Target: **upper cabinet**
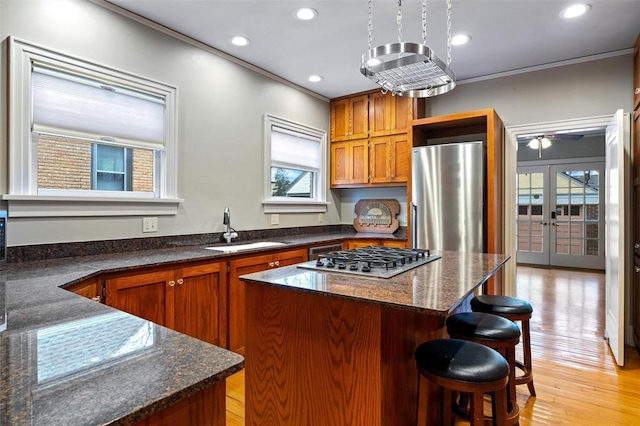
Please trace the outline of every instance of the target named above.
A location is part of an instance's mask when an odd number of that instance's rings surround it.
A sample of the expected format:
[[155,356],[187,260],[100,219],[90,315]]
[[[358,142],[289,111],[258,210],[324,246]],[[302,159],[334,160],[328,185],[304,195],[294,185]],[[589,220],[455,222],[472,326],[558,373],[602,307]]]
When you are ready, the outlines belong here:
[[333,142],[358,139],[367,138],[369,130],[368,107],[368,94],[354,97],[342,99],[331,103],[331,141]]
[[330,183],[332,188],[349,188],[383,186],[405,186],[408,180],[410,151],[407,132],[415,115],[414,98],[396,96],[379,91],[373,91],[366,94],[361,94],[331,101],[331,116]]
[[406,133],[409,124],[413,117],[413,99],[408,97],[392,96],[389,93],[385,94],[379,91],[369,95],[369,137],[375,137],[401,133]]

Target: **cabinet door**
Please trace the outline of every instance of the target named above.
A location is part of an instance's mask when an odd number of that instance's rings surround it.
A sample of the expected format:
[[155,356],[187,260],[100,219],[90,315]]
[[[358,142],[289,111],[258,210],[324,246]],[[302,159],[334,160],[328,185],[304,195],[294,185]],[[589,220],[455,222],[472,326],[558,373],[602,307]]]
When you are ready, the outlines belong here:
[[66,286],[65,289],[66,290],[73,292],[81,296],[100,302],[100,287],[98,278],[94,277],[74,284],[70,286]]
[[391,97],[391,93],[384,94],[380,92],[369,94],[369,133],[370,137],[375,137],[388,135],[391,129],[392,124]]
[[411,157],[409,141],[406,133],[395,135],[390,137],[388,150],[389,154],[389,182],[407,183],[410,171],[410,159]]
[[226,268],[224,263],[215,263],[189,266],[175,271],[175,297],[173,307],[174,329],[180,332],[215,345],[219,345],[220,321],[219,311],[220,291],[226,280]]
[[389,173],[390,166],[389,149],[389,145],[390,137],[378,137],[376,138],[372,138],[370,144],[370,183],[388,183],[390,178]]
[[352,249],[371,246],[377,246],[381,245],[381,240],[371,239],[365,239],[361,240],[350,240],[346,243],[347,249]]
[[368,139],[350,142],[351,158],[351,162],[350,166],[351,170],[351,176],[349,182],[353,184],[362,183],[368,183],[369,179],[369,154]]
[[307,249],[299,249],[301,250],[296,250],[280,253],[274,255],[274,267],[282,267],[292,265],[303,262],[307,261]]
[[386,247],[404,248],[408,246],[406,241],[398,240],[382,240],[382,245]]
[[165,308],[169,300],[172,306],[174,294],[174,276],[172,271],[162,271],[139,274],[105,280],[106,292],[106,304],[113,307],[161,325],[173,328],[173,318],[167,315]]
[[351,147],[349,142],[338,142],[336,143],[331,143],[330,170],[330,186],[350,183],[351,177]]
[[632,308],[633,314],[633,319],[634,341],[637,348],[640,348],[640,257],[634,255],[633,287],[633,304]]
[[369,135],[368,101],[369,97],[368,95],[356,96],[358,97],[349,98],[350,104],[350,113],[351,125],[349,139],[358,139],[367,138]]
[[395,134],[406,133],[409,129],[409,125],[413,117],[413,98],[398,96],[392,96],[391,99],[392,106],[390,110],[391,119],[391,123],[389,131],[389,134]]
[[634,52],[634,101],[633,106],[634,104],[634,110],[638,110],[640,106],[640,34],[636,41]]
[[245,286],[243,282],[239,280],[239,276],[246,274],[263,271],[270,268],[269,264],[273,259],[271,255],[264,255],[238,259],[229,262],[229,275],[228,308],[228,325],[227,329],[228,337],[228,349],[244,355],[245,339]]
[[330,133],[330,138],[331,142],[348,140],[350,136],[350,99],[343,99],[341,100],[331,102],[330,111],[330,118],[331,122]]
[[633,240],[632,242],[634,251],[637,256],[640,256],[640,110],[637,110],[634,115],[633,126],[633,156],[632,160],[633,166],[633,204]]

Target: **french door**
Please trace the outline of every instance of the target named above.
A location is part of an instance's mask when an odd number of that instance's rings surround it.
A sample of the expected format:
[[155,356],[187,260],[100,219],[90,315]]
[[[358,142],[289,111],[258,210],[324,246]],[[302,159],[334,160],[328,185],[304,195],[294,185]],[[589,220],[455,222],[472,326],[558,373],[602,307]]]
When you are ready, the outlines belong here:
[[604,244],[604,162],[578,163],[528,166],[518,167],[516,187],[517,193],[517,215],[516,219],[517,261],[523,263],[580,268],[605,269]]

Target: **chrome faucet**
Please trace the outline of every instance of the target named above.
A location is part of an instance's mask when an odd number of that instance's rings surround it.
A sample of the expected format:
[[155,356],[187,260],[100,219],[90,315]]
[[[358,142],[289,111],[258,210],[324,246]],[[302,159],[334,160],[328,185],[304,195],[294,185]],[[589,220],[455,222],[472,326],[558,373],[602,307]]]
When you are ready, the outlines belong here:
[[238,237],[238,233],[231,226],[230,211],[228,207],[225,207],[223,219],[223,224],[226,225],[226,232],[223,233],[223,238],[227,241],[225,242],[230,243],[232,239],[236,238]]

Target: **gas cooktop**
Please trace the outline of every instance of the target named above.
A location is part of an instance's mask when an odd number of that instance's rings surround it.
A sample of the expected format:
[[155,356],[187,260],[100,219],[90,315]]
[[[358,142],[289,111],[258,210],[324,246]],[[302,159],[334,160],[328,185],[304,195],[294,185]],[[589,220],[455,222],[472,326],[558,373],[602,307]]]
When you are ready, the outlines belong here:
[[439,255],[432,255],[428,249],[406,248],[398,248],[379,246],[370,246],[360,248],[330,252],[321,254],[317,260],[306,262],[298,265],[299,268],[328,272],[333,272],[381,278],[389,278],[441,258]]

